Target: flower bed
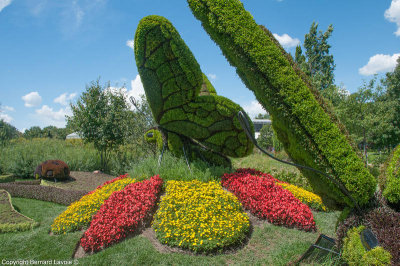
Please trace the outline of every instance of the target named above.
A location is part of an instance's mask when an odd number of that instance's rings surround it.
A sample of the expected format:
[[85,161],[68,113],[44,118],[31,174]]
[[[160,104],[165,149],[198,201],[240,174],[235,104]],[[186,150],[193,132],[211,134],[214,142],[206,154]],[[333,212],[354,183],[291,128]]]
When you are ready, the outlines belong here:
[[85,191],[67,190],[54,187],[47,187],[39,185],[35,185],[21,184],[12,182],[10,183],[0,183],[0,188],[8,191],[12,197],[18,197],[45,201],[52,202],[60,204],[67,206],[83,197],[86,193]]
[[153,227],[160,242],[172,246],[176,246],[189,249],[196,252],[207,252],[226,247],[237,243],[244,239],[246,234],[249,230],[250,224],[247,214],[243,212],[241,204],[234,195],[223,190],[220,184],[214,181],[205,183],[195,180],[191,181],[168,181],[166,187],[166,195],[162,198],[159,209],[155,216],[153,223]]
[[289,191],[276,184],[276,180],[270,175],[262,173],[252,169],[240,169],[236,172],[231,174],[224,174],[221,181],[222,185],[237,196],[244,206],[259,218],[266,219],[270,222],[277,225],[283,225],[308,231],[312,230],[316,230],[316,227],[312,212],[308,206],[304,204]]
[[79,230],[83,227],[88,225],[92,219],[92,217],[100,208],[106,199],[108,199],[113,192],[118,191],[122,189],[129,184],[135,182],[135,179],[127,177],[125,174],[123,177],[118,177],[110,181],[106,181],[107,184],[98,188],[82,197],[80,200],[73,203],[62,213],[56,218],[51,226],[51,231],[56,234],[66,233],[67,232]]
[[161,191],[163,180],[157,175],[148,180],[127,185],[123,190],[114,192],[104,203],[93,219],[88,229],[82,238],[80,243],[86,252],[93,251],[97,251],[120,241],[126,237],[128,233],[134,232],[137,228],[144,224],[147,219],[151,216],[151,212],[155,207],[158,196]]
[[276,184],[289,191],[298,199],[303,203],[307,205],[311,208],[318,211],[327,211],[326,207],[323,203],[321,197],[313,193],[303,189],[294,185],[283,182],[276,182]]

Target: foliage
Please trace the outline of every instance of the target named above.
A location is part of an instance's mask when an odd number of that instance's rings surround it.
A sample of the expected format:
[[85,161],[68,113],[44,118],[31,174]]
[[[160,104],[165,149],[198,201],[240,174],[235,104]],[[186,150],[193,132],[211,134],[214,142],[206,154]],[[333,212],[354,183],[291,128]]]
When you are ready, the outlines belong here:
[[291,193],[275,183],[279,181],[270,175],[251,169],[238,169],[235,173],[223,175],[221,182],[223,186],[237,196],[245,208],[249,210],[259,218],[266,219],[271,223],[278,225],[283,225],[289,227],[294,227],[302,230],[309,231],[316,230],[315,223],[312,213],[308,206],[304,204]]
[[334,74],[333,74],[335,67],[333,56],[329,54],[329,50],[331,47],[328,43],[328,39],[331,35],[333,31],[333,26],[329,25],[326,32],[318,31],[318,23],[313,22],[308,33],[305,36],[304,44],[305,52],[305,57],[302,53],[301,46],[296,46],[295,61],[300,67],[302,71],[310,77],[313,85],[317,89],[322,91],[333,85],[334,79]]
[[[317,92],[311,90],[307,80],[296,67],[290,58],[268,32],[262,30],[255,22],[250,13],[245,10],[241,2],[237,0],[225,1],[226,0],[212,1],[188,0],[189,6],[194,14],[202,23],[203,27],[215,42],[220,46],[223,53],[231,64],[236,67],[237,72],[247,87],[255,93],[257,99],[272,117],[273,126],[286,151],[294,162],[324,171],[329,173],[344,185],[359,205],[365,205],[373,195],[376,187],[376,181],[364,166],[362,161],[356,154],[345,135],[344,128],[338,121],[336,116],[331,112]],[[344,205],[353,206],[353,202],[347,197],[342,194],[335,184],[319,174],[305,170],[300,170],[307,177],[315,192],[323,198],[324,202],[332,208],[340,208]]]
[[146,224],[146,222],[151,216],[157,200],[162,188],[163,181],[157,175],[147,180],[127,185],[123,190],[114,192],[104,203],[94,217],[88,229],[84,234],[80,242],[81,246],[88,252],[98,251],[105,248],[126,238],[128,234],[137,231],[139,226]]
[[307,205],[311,208],[315,210],[322,211],[327,211],[326,207],[323,203],[321,198],[317,195],[313,193],[296,186],[291,184],[281,182],[277,182],[276,184],[281,186],[285,189],[289,191],[298,199],[303,203]]
[[187,181],[196,179],[205,182],[215,180],[219,180],[220,176],[225,173],[231,171],[231,169],[219,166],[211,166],[203,161],[194,161],[190,163],[190,172],[185,160],[174,156],[170,152],[165,152],[160,165],[158,163],[158,157],[148,157],[138,162],[132,163],[132,168],[128,171],[129,175],[139,180],[143,180],[145,178],[159,174],[164,181],[173,180]]
[[344,240],[344,243],[342,255],[343,259],[350,265],[390,265],[391,257],[390,253],[381,247],[376,247],[372,250],[366,251],[361,241],[360,234],[365,228],[363,225],[357,228],[353,228],[348,231],[347,236]]
[[398,207],[400,210],[400,144],[394,150],[391,157],[387,164],[387,168],[385,169],[384,176],[385,181],[382,185],[383,196],[391,203]]
[[271,124],[266,124],[261,128],[259,137],[258,137],[257,141],[261,148],[268,149],[272,149],[276,152],[283,150],[283,146],[282,144],[277,137],[277,136]]
[[93,171],[100,168],[100,161],[95,149],[90,145],[86,145],[76,146],[67,142],[60,140],[43,138],[39,139],[26,140],[22,138],[20,139],[12,140],[9,145],[0,148],[0,152],[3,156],[0,156],[0,168],[4,168],[4,172],[11,173],[20,178],[33,178],[34,171],[39,164],[47,160],[54,159],[59,159],[66,162],[71,171]]
[[10,195],[7,191],[0,189],[0,233],[15,232],[29,230],[39,225],[35,221],[21,214],[15,210],[12,204],[12,200]]
[[248,216],[243,212],[242,207],[235,196],[230,193],[223,190],[220,184],[214,181],[205,183],[195,180],[191,181],[168,181],[166,188],[166,195],[162,197],[159,209],[156,214],[153,223],[153,227],[160,242],[172,246],[182,247],[197,252],[208,252],[222,249],[232,245],[240,243],[245,238],[245,234],[249,231],[250,224]]
[[400,261],[400,239],[398,236],[400,233],[400,213],[397,213],[385,206],[372,209],[366,212],[364,216],[359,216],[352,214],[345,220],[339,223],[336,233],[337,233],[337,243],[340,248],[343,245],[343,241],[346,236],[348,230],[354,227],[357,227],[361,225],[365,225],[366,227],[370,228],[377,238],[380,246],[391,253],[393,263],[394,262]]
[[[0,146],[5,144],[10,140],[14,138],[17,138],[20,134],[18,130],[15,127],[8,123],[2,120],[0,120]],[[1,174],[1,169],[0,172]]]
[[13,182],[11,183],[0,183],[0,189],[3,189],[7,191],[14,197],[18,197],[38,200],[51,202],[63,205],[68,205],[78,200],[87,193],[85,191],[67,190],[54,187],[49,187],[38,185],[34,185],[20,184],[17,182]]
[[127,177],[127,175],[123,175],[114,179],[106,185],[88,193],[79,200],[70,205],[67,210],[62,213],[56,218],[51,226],[51,231],[55,234],[60,234],[68,232],[72,232],[80,229],[88,225],[91,221],[93,217],[101,207],[105,200],[109,198],[113,192],[121,190],[129,184],[135,182],[135,179]]
[[[182,148],[190,148],[189,153],[193,159],[204,157],[207,161],[222,165],[230,165],[226,156],[237,157],[242,157],[250,154],[253,148],[253,144],[242,129],[238,120],[237,113],[244,110],[239,106],[225,97],[215,95],[215,90],[207,78],[201,71],[199,65],[193,55],[171,23],[165,18],[158,16],[147,16],[140,21],[135,35],[135,56],[138,69],[154,118],[168,142],[169,149],[177,156],[183,156]],[[206,149],[195,148],[200,145],[207,147]],[[216,157],[222,157],[218,161]]]
[[106,84],[103,88],[100,84],[99,80],[91,82],[90,86],[86,86],[86,90],[80,97],[75,105],[71,103],[71,107],[73,115],[67,118],[69,124],[80,133],[84,141],[93,143],[95,148],[100,152],[102,169],[104,171],[108,171],[108,163],[111,151],[115,150],[119,145],[124,144],[128,126],[125,122],[129,112],[125,97],[120,90],[115,92],[110,91],[110,84]]

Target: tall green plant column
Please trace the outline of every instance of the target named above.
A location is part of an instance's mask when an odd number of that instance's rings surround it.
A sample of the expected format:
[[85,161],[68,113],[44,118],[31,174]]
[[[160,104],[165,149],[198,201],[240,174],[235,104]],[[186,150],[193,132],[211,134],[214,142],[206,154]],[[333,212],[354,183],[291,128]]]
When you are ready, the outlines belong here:
[[[201,21],[203,27],[220,48],[231,65],[235,67],[238,74],[247,87],[254,92],[257,99],[273,118],[273,126],[286,151],[294,162],[315,168],[333,176],[346,187],[359,205],[365,205],[373,195],[376,187],[376,181],[364,166],[363,161],[358,157],[337,123],[335,117],[327,113],[317,100],[311,89],[302,75],[293,66],[279,43],[263,30],[254,20],[251,14],[245,10],[242,3],[237,0],[188,0],[189,5],[195,17]],[[324,176],[308,170],[299,169],[309,180],[314,189],[323,199],[330,208],[354,207],[353,203],[348,197],[344,196],[336,186]]]
[[[241,127],[237,115],[238,111],[244,111],[239,105],[224,97],[216,95],[216,91],[201,70],[193,55],[171,23],[165,18],[153,15],[143,18],[139,24],[135,36],[135,56],[138,69],[150,107],[156,122],[163,131],[167,132],[168,145],[174,154],[181,154],[183,143],[190,142],[189,146],[198,143],[210,150],[209,158],[218,157],[220,153],[222,161],[226,161],[224,156],[242,157],[251,153],[254,146]],[[203,150],[199,150],[200,154],[205,155]]]

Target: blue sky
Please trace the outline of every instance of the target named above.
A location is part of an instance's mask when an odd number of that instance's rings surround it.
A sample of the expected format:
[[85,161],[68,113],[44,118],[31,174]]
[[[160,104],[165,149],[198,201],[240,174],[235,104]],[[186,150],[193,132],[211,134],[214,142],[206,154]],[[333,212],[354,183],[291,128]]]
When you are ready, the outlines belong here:
[[[0,0],[0,98],[1,108],[0,117],[22,131],[33,126],[44,127],[50,125],[61,127],[65,126],[65,115],[70,115],[69,102],[77,100],[87,84],[99,77],[103,83],[110,81],[112,86],[117,87],[125,85],[128,95],[138,96],[143,91],[135,63],[133,50],[130,46],[140,19],[145,16],[154,14],[163,16],[170,20],[177,29],[220,95],[227,97],[240,104],[253,116],[263,111],[252,93],[246,88],[223,56],[219,48],[211,40],[194,17],[184,0],[154,0],[150,1],[138,0],[114,1],[108,0]],[[258,24],[262,24],[272,31],[288,52],[294,54],[295,46],[302,43],[313,21],[319,22],[319,29],[325,31],[330,23],[334,28],[333,34],[329,41],[336,65],[335,83],[354,93],[362,83],[372,78],[374,74],[381,74],[394,69],[396,59],[400,54],[400,0],[337,0],[243,0],[244,6],[251,13]]]

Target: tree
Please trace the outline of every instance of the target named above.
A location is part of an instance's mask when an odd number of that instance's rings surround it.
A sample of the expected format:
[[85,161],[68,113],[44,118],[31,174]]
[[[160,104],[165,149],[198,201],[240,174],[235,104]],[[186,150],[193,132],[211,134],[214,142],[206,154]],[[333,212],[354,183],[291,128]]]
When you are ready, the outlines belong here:
[[26,130],[25,131],[23,134],[24,138],[29,139],[35,138],[39,138],[43,137],[43,133],[41,128],[38,126],[32,126],[32,127]]
[[120,145],[124,144],[128,128],[126,121],[127,115],[129,110],[126,102],[125,95],[120,91],[112,92],[108,89],[111,85],[107,84],[103,87],[100,85],[99,80],[91,82],[90,86],[86,86],[86,90],[80,97],[75,105],[71,103],[71,107],[73,115],[66,117],[68,122],[74,129],[79,131],[84,141],[93,143],[95,148],[100,152],[102,170],[107,172],[107,163],[110,156],[110,152],[114,150]]
[[20,133],[19,132],[15,127],[1,119],[0,122],[0,145],[2,145],[6,143],[8,141],[19,136]]
[[256,119],[270,119],[271,118],[269,114],[267,113],[263,114],[259,113],[255,118]]
[[311,79],[313,85],[317,90],[323,91],[334,84],[334,76],[333,72],[335,67],[333,56],[328,52],[331,47],[328,43],[328,39],[331,35],[333,31],[333,26],[330,24],[325,32],[318,31],[318,23],[313,22],[308,33],[305,36],[304,44],[305,52],[305,57],[300,46],[296,46],[295,61],[298,65]]
[[385,100],[387,101],[385,113],[387,115],[391,114],[392,118],[391,120],[392,122],[387,126],[391,128],[387,132],[387,145],[392,146],[392,147],[400,143],[400,56],[397,60],[397,64],[393,72],[386,73],[386,77],[382,82],[386,89],[386,95]]

